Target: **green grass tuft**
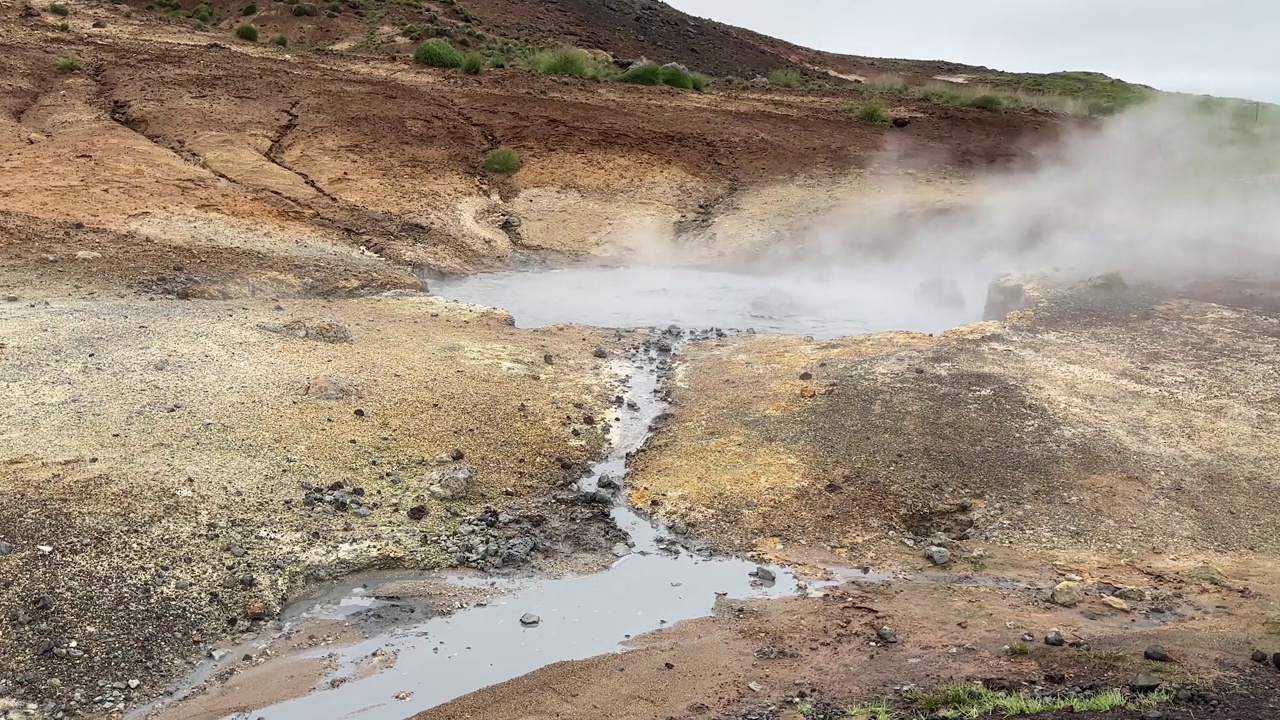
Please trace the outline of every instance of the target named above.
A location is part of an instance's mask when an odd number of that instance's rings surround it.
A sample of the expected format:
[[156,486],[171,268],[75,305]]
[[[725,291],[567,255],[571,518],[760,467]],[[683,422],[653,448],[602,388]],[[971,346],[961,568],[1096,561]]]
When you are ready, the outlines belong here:
[[889,124],[892,119],[885,107],[880,103],[876,101],[870,101],[860,104],[851,105],[849,110],[857,119],[878,124]]
[[48,6],[48,11],[53,14],[64,17],[68,16],[70,14],[70,10],[67,5],[60,3],[53,3]]
[[63,32],[70,32],[70,26],[68,22],[64,21],[59,24],[59,30]]
[[800,72],[796,70],[784,69],[778,69],[771,72],[768,77],[768,81],[771,86],[791,88],[800,88],[803,84],[803,78]]
[[203,3],[193,10],[190,16],[200,24],[205,25],[209,23],[212,17],[212,8],[207,4]]
[[283,34],[278,34],[273,36],[270,42],[275,45],[282,47],[287,47],[289,41],[287,36]]
[[994,112],[998,112],[1003,110],[1006,104],[1005,100],[998,95],[990,94],[984,94],[973,98],[969,103],[970,106],[976,108]]
[[660,68],[660,76],[662,84],[682,89],[691,90],[694,88],[694,82],[691,73],[679,67],[664,66]]
[[613,76],[612,68],[591,57],[586,51],[569,46],[555,49],[536,52],[526,60],[526,67],[535,72],[562,75],[592,79],[607,79]]
[[337,14],[342,12],[342,4],[336,1],[327,3],[327,11],[333,13]]
[[875,94],[882,95],[899,95],[907,92],[908,87],[904,79],[897,75],[890,74],[868,79],[861,87],[865,91]]
[[439,68],[457,68],[461,66],[463,61],[462,56],[445,40],[437,38],[423,43],[416,48],[414,55],[414,61],[419,64]]
[[622,82],[634,84],[655,86],[661,84],[662,80],[661,69],[656,64],[650,63],[633,65],[617,79]]
[[256,26],[250,23],[243,23],[237,27],[235,33],[238,38],[250,42],[257,42],[258,38],[258,30]]
[[471,52],[466,55],[463,59],[461,67],[464,73],[474,75],[479,75],[485,70],[485,60],[479,53]]
[[64,57],[59,60],[56,66],[57,72],[64,74],[76,72],[82,69],[82,64],[80,60],[70,57]]
[[257,13],[257,8],[256,4],[249,4],[242,9],[241,14],[243,16],[251,16]]
[[521,161],[516,151],[510,148],[502,147],[488,153],[483,162],[483,166],[486,171],[501,174],[510,174],[515,172],[521,167]]

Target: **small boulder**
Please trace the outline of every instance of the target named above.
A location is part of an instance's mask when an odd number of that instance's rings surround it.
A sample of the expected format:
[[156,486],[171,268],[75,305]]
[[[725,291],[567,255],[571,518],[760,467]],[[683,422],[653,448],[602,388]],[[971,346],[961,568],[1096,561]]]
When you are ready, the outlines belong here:
[[899,642],[898,637],[891,628],[884,626],[877,631],[877,637],[883,642],[889,644],[895,644]]
[[1157,662],[1172,662],[1171,658],[1163,646],[1154,644],[1147,647],[1144,652],[1144,659],[1151,660]]
[[771,582],[775,581],[776,577],[775,573],[768,568],[759,565],[755,570],[748,574],[758,579],[763,582]]
[[1268,655],[1265,651],[1259,650],[1254,650],[1251,656],[1251,660],[1256,663],[1265,664],[1268,660]]
[[407,515],[410,520],[417,522],[428,516],[428,508],[424,505],[418,505],[413,507],[412,507],[407,511]]
[[1274,653],[1272,656],[1272,662],[1274,666],[1278,669],[1280,669],[1280,653]]
[[94,251],[83,250],[85,251],[80,251],[75,254],[75,259],[83,261],[89,261],[101,259],[102,257],[101,253]]
[[1106,596],[1101,599],[1103,603],[1116,610],[1123,612],[1130,612],[1131,610],[1130,606],[1122,599],[1112,596]]
[[1129,684],[1130,689],[1136,693],[1151,693],[1158,689],[1162,683],[1160,679],[1152,673],[1144,671],[1136,675]]
[[0,557],[9,555],[15,551],[15,546],[7,541],[0,540]]
[[1068,581],[1064,581],[1055,586],[1052,591],[1050,597],[1051,602],[1063,607],[1073,607],[1083,600],[1084,596],[1084,591],[1083,586],[1080,582]]
[[1064,646],[1066,643],[1064,636],[1060,632],[1055,630],[1047,634],[1044,639],[1045,644],[1049,646],[1058,647]]
[[102,19],[95,19],[91,25],[92,28],[97,29],[102,29],[107,27],[106,21]]
[[940,566],[948,564],[951,559],[951,552],[946,548],[938,546],[931,546],[926,548],[924,553],[926,558],[935,565]]
[[540,618],[538,615],[530,613],[526,613],[520,617],[520,621],[521,625],[527,627],[533,627],[540,624]]
[[428,489],[432,496],[441,500],[452,500],[466,496],[472,488],[474,475],[474,469],[467,463],[459,463],[458,465],[433,471],[430,476],[431,484]]

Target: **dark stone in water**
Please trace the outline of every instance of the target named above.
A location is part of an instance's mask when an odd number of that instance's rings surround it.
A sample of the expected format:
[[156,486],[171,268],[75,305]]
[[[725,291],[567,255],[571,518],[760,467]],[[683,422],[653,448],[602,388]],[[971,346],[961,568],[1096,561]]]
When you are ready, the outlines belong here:
[[530,613],[525,613],[520,619],[521,625],[527,627],[533,627],[540,624],[540,616]]

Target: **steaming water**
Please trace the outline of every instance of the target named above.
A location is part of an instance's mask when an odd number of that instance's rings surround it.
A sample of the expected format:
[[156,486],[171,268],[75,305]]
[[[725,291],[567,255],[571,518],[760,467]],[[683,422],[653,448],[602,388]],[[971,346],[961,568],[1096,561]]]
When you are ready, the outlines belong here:
[[749,274],[681,267],[578,267],[546,271],[489,273],[430,282],[431,293],[451,299],[510,310],[520,328],[570,323],[613,328],[664,327],[670,324],[699,328],[718,328],[813,336],[821,339],[890,330],[910,330],[934,333],[980,319],[989,277],[953,278],[920,275],[881,265],[861,269],[790,271],[777,274]]
[[[532,582],[479,606],[384,635],[341,650],[337,678],[354,674],[357,661],[378,649],[397,654],[395,668],[244,715],[267,720],[359,719],[366,720],[398,720],[490,685],[509,680],[552,663],[619,651],[628,638],[683,620],[710,615],[719,592],[732,597],[776,597],[796,592],[795,576],[775,566],[776,581],[762,584],[749,576],[757,565],[734,559],[708,559],[678,547],[667,529],[656,527],[618,501],[611,512],[615,521],[629,536],[634,551],[603,572],[588,576]],[[625,395],[639,406],[639,411],[623,412],[614,427],[613,450],[580,484],[593,490],[602,474],[617,479],[625,475],[627,453],[639,448],[664,405],[657,399],[658,373],[651,360],[644,364],[617,363],[619,374],[633,374]],[[294,617],[323,617],[376,603],[357,588],[290,614]],[[520,617],[527,612],[541,616],[537,627],[522,627]],[[404,690],[414,694],[406,702],[393,699]]]

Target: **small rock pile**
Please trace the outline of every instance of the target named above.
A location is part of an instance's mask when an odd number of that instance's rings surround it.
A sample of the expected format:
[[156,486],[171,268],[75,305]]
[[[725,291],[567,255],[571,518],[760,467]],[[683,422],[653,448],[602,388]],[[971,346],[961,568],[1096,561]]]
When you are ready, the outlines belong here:
[[528,531],[527,524],[513,513],[487,508],[480,513],[463,521],[452,533],[437,538],[458,565],[483,570],[488,570],[525,564],[537,546],[537,541]]

